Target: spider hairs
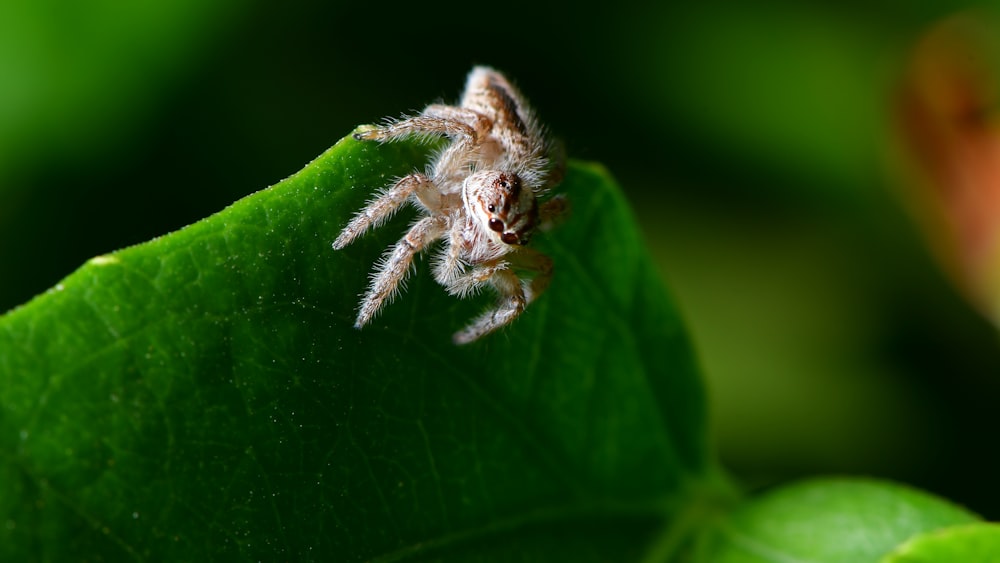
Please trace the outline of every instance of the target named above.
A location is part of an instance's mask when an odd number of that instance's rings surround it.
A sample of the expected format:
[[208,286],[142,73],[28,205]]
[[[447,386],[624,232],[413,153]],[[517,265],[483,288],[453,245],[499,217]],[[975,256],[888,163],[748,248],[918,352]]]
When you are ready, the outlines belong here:
[[451,294],[463,298],[487,286],[497,293],[497,303],[452,337],[456,344],[467,344],[510,324],[549,286],[554,271],[551,258],[527,246],[534,232],[547,229],[568,212],[568,202],[563,195],[547,198],[548,191],[561,181],[565,164],[524,98],[505,76],[489,67],[477,66],[470,72],[459,105],[431,104],[419,114],[355,132],[355,140],[383,142],[406,138],[448,138],[448,144],[436,154],[425,173],[413,173],[402,178],[370,200],[345,226],[332,246],[339,251],[370,229],[378,227],[406,202],[417,208],[420,216],[402,238],[378,260],[367,291],[361,300],[355,325],[359,329],[368,323],[397,293],[409,272],[414,256],[439,239],[445,242],[433,260],[433,278]]

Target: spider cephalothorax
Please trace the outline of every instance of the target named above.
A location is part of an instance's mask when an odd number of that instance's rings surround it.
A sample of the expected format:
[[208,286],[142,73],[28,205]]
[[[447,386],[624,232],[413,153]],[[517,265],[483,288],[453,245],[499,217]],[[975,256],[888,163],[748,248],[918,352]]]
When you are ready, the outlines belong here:
[[525,245],[537,225],[539,214],[537,200],[531,189],[524,189],[520,177],[515,173],[491,171],[473,173],[465,181],[463,187],[463,197],[469,214],[475,218],[490,231],[494,232],[498,241],[510,245]]
[[551,161],[552,148],[523,97],[502,74],[485,67],[475,67],[469,75],[460,106],[430,105],[420,114],[354,134],[357,140],[387,141],[404,137],[448,137],[451,143],[438,153],[426,172],[405,176],[369,203],[345,227],[332,246],[340,250],[371,227],[377,226],[407,201],[413,204],[423,213],[403,238],[385,254],[361,303],[355,326],[363,327],[396,292],[408,271],[414,256],[436,240],[444,239],[445,246],[435,259],[434,276],[451,294],[465,296],[484,286],[492,286],[498,294],[498,304],[454,336],[455,343],[469,343],[513,321],[548,286],[552,273],[551,259],[526,246],[534,232],[549,225],[567,210],[566,200],[558,195],[541,203],[540,198],[561,179],[562,163]]

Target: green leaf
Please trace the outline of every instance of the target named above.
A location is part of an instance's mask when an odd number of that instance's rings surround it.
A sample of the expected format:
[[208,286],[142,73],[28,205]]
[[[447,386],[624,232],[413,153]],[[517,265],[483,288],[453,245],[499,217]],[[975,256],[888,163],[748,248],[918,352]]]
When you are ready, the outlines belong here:
[[710,556],[706,560],[723,563],[810,561],[826,563],[876,561],[898,545],[917,534],[950,526],[975,522],[978,517],[964,509],[926,493],[893,483],[858,479],[817,479],[786,486],[755,499],[721,521],[705,541]]
[[977,523],[946,528],[917,536],[904,544],[881,560],[884,563],[948,563],[953,562],[980,563],[1000,561],[1000,525],[989,523]]
[[51,290],[0,321],[0,560],[131,559],[188,560],[448,560],[525,558],[587,560],[671,557],[715,500],[729,494],[706,449],[704,392],[681,323],[649,261],[623,197],[600,166],[573,163],[562,188],[575,206],[572,218],[551,233],[536,237],[537,247],[553,256],[557,268],[552,286],[511,328],[467,347],[453,347],[450,337],[490,300],[456,301],[432,281],[422,260],[406,291],[373,324],[358,332],[351,323],[372,264],[403,232],[412,215],[405,214],[341,252],[330,247],[338,231],[373,191],[421,165],[427,149],[408,143],[362,144],[347,138],[288,179],[179,232],[93,260]]

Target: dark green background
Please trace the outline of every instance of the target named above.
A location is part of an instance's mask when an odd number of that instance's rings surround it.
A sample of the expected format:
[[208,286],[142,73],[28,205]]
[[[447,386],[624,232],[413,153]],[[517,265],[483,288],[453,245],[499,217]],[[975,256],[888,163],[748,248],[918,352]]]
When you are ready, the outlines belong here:
[[49,287],[92,256],[178,229],[296,171],[358,124],[456,98],[470,65],[487,62],[515,78],[575,158],[602,161],[624,185],[689,325],[710,386],[713,426],[724,464],[753,487],[803,474],[849,472],[896,478],[951,498],[995,520],[1000,514],[1000,492],[993,484],[1000,462],[993,443],[1000,357],[995,331],[968,309],[933,266],[914,228],[892,197],[886,154],[891,96],[909,45],[925,26],[966,6],[960,2],[717,2],[701,7],[654,7],[652,2],[439,4],[429,7],[358,2],[154,2],[143,5],[113,0],[70,6],[63,2],[15,0],[0,7],[0,309],[12,307]]

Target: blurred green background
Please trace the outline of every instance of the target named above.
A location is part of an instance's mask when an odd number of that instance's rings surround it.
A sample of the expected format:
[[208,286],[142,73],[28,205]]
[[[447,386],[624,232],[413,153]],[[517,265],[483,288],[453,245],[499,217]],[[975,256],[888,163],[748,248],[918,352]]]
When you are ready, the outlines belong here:
[[964,303],[930,259],[922,238],[896,198],[890,155],[892,96],[910,46],[927,27],[968,5],[949,1],[721,1],[690,5],[629,1],[599,4],[533,2],[401,4],[306,1],[282,3],[178,0],[92,0],[87,2],[8,0],[0,3],[0,311],[40,294],[90,257],[176,230],[296,171],[358,124],[456,99],[472,64],[491,64],[512,76],[574,158],[602,161],[625,187],[665,279],[687,319],[710,387],[713,432],[724,464],[750,489],[809,474],[854,473],[896,478],[951,498],[992,519],[1000,518],[1000,454],[993,437],[1000,424],[1000,345],[995,330]]

